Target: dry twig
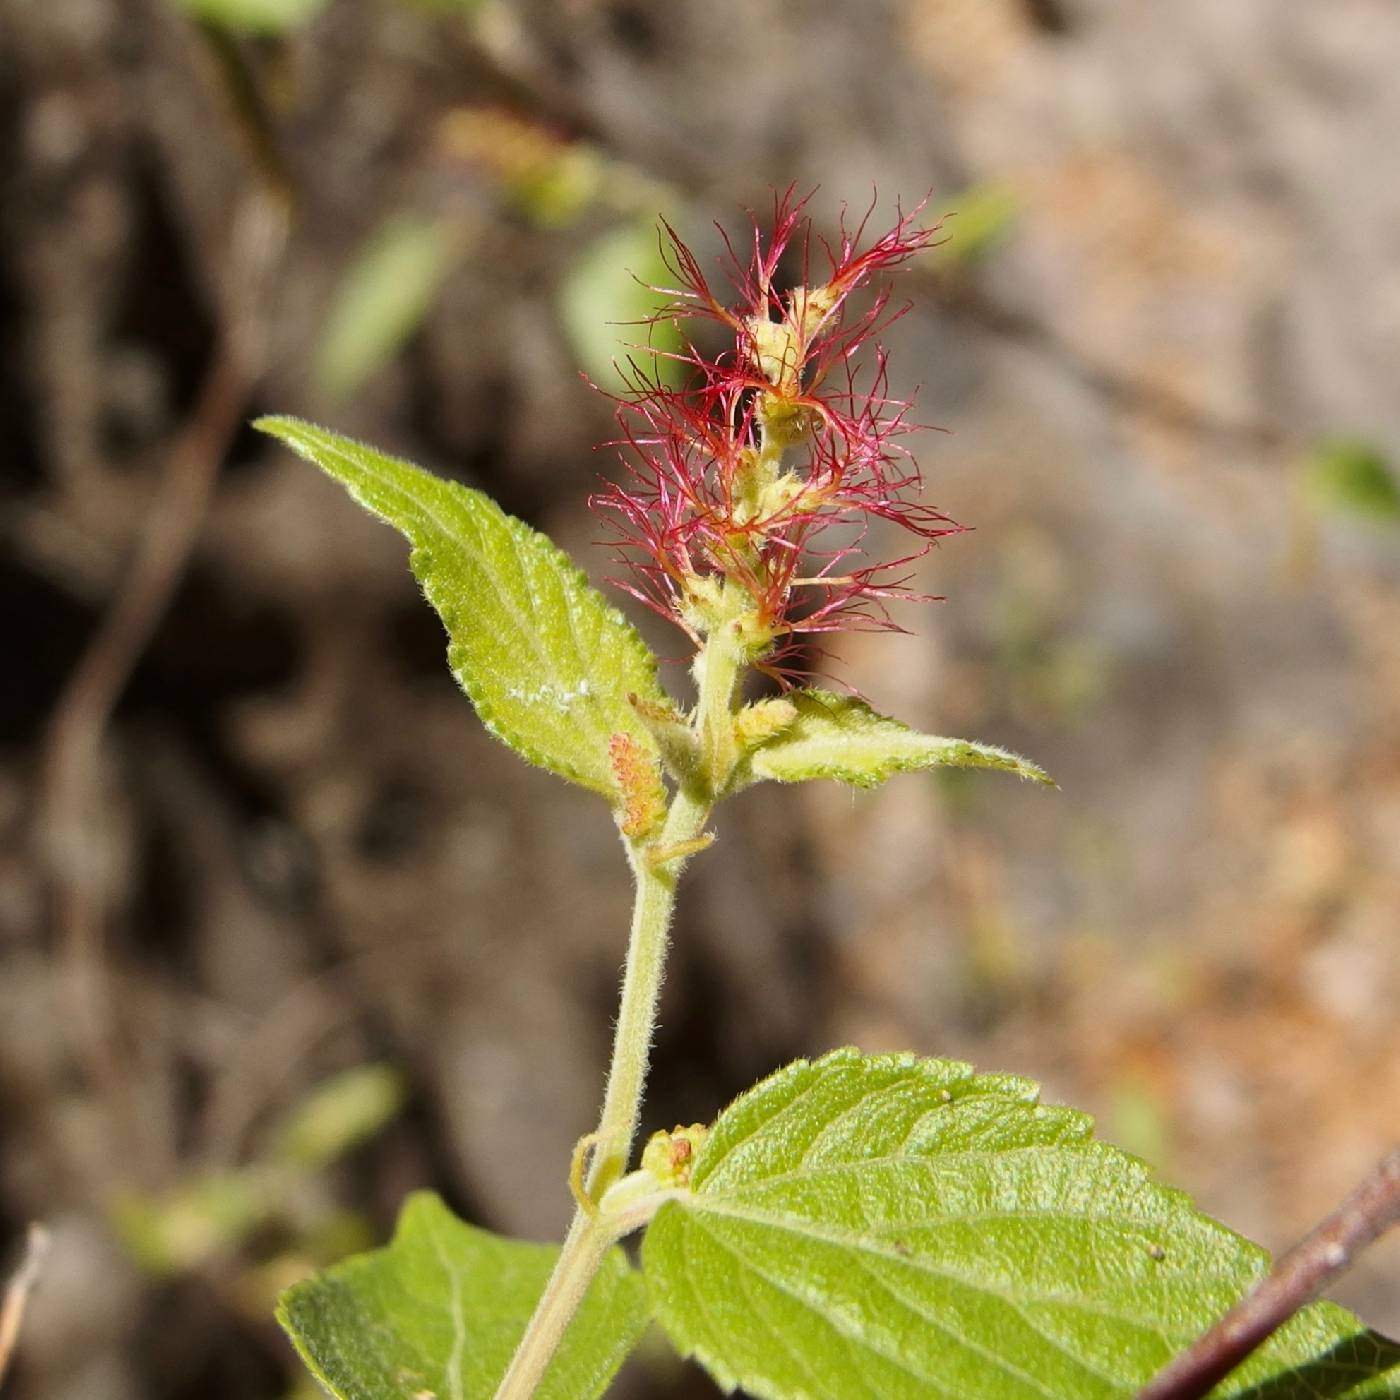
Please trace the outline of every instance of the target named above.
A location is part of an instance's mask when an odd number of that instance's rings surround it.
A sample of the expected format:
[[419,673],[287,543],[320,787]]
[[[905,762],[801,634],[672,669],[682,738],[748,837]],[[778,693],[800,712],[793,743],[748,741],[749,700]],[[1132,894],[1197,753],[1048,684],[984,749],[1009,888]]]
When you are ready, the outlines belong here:
[[1392,1150],[1343,1204],[1278,1262],[1271,1273],[1203,1336],[1159,1373],[1138,1395],[1136,1400],[1199,1400],[1281,1326],[1351,1265],[1355,1255],[1400,1221],[1400,1149]]
[[6,1286],[0,1308],[0,1385],[4,1381],[20,1331],[29,1297],[37,1281],[50,1245],[49,1233],[41,1224],[30,1225],[23,1255],[17,1268]]

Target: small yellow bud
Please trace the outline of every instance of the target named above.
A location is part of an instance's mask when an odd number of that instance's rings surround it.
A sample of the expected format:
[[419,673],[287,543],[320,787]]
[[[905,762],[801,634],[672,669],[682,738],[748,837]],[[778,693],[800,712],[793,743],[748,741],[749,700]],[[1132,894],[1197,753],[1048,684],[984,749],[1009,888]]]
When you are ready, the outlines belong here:
[[641,1169],[650,1173],[661,1188],[681,1188],[689,1185],[694,1158],[708,1135],[709,1129],[706,1125],[695,1123],[688,1126],[677,1125],[672,1131],[658,1131],[651,1136],[642,1152]]
[[839,289],[833,283],[813,288],[795,288],[789,299],[789,314],[799,327],[804,344],[812,339],[836,306],[840,297]]
[[785,471],[765,488],[760,500],[759,518],[765,520],[773,519],[784,514],[798,514],[818,509],[826,497],[826,493],[795,473]]
[[788,321],[774,322],[762,317],[752,317],[745,322],[745,328],[752,339],[753,353],[760,370],[774,386],[787,393],[794,392],[798,386],[802,364],[802,346]]
[[772,738],[790,726],[797,718],[797,707],[790,701],[783,698],[770,698],[749,705],[740,710],[735,719],[736,736],[742,748],[750,750]]

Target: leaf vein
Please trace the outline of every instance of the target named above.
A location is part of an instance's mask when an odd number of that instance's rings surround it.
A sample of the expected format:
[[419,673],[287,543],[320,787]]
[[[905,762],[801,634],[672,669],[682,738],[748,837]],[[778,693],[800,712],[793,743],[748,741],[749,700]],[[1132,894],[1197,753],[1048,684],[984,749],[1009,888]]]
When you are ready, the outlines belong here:
[[460,1273],[453,1265],[445,1250],[438,1233],[434,1231],[430,1235],[434,1251],[449,1281],[450,1295],[450,1314],[452,1322],[452,1345],[446,1365],[446,1375],[452,1400],[464,1400],[462,1369],[466,1343],[465,1312],[462,1301]]
[[[934,1378],[916,1369],[896,1353],[892,1354],[852,1334],[834,1318],[823,1313],[809,1299],[804,1297],[784,1281],[772,1275],[747,1259],[713,1232],[706,1231],[717,1247],[736,1260],[742,1269],[747,1268],[798,1304],[822,1318],[834,1333],[862,1347],[923,1384],[932,1386],[944,1394],[952,1394]],[[942,1331],[955,1336],[946,1325],[934,1323]]]
[[1019,1378],[1036,1391],[1054,1400],[1053,1394],[1036,1377],[1010,1362],[1001,1354],[993,1351],[938,1319],[935,1313],[906,1298],[864,1260],[856,1259],[857,1267],[881,1289],[913,1314],[993,1365]]
[[[889,1260],[891,1255],[858,1234],[823,1227],[803,1217],[792,1218],[767,1213],[728,1208],[715,1209],[690,1203],[686,1208],[710,1213],[793,1234],[803,1239],[858,1253],[871,1254],[880,1259]],[[900,1262],[936,1277],[949,1279],[1014,1303],[1019,1295],[996,1287],[984,1279],[969,1278],[956,1270],[936,1264],[926,1256],[916,1255],[907,1257],[895,1254]],[[1090,1299],[1056,1293],[1035,1293],[1033,1297],[1133,1326],[1144,1326],[1143,1320],[1131,1314],[1119,1312]],[[921,1227],[931,1223],[968,1222],[974,1223],[991,1219],[1020,1220],[1027,1216],[1055,1214],[1051,1212],[980,1212],[902,1223],[904,1228]],[[1199,1282],[1217,1281],[1238,1286],[1238,1277],[1227,1274],[1202,1272],[1194,1277]],[[1072,1217],[1117,1228],[1121,1223],[1121,1217],[1104,1214]],[[890,1221],[887,1228],[898,1230],[902,1222]]]
[[[1068,1345],[1038,1324],[1024,1301],[1008,1293],[1000,1295],[1008,1307],[1017,1314],[1030,1331],[1040,1338],[1052,1349],[1065,1356],[1068,1360],[1115,1386],[1119,1383],[1119,1378],[1103,1370],[1092,1362],[1072,1351]],[[927,1316],[916,1301],[910,1301],[892,1282],[885,1279],[865,1260],[858,1258],[857,1263],[864,1273],[904,1305],[921,1316]],[[964,1285],[977,1289],[976,1285]],[[1120,1322],[1127,1319],[1114,1318]]]

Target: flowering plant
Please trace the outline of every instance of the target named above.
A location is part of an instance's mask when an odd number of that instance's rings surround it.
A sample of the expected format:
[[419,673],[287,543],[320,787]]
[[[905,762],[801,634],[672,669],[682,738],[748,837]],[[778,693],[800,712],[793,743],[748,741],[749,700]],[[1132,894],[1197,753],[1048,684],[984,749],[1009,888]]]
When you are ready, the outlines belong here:
[[[450,666],[488,729],[528,760],[602,795],[614,811],[636,890],[614,1046],[598,1128],[579,1142],[567,1178],[577,1209],[561,1248],[505,1240],[455,1220],[434,1196],[411,1197],[393,1243],[287,1291],[279,1316],[315,1375],[341,1400],[520,1400],[535,1395],[580,1400],[600,1394],[651,1320],[721,1384],[777,1400],[844,1400],[850,1396],[1128,1396],[1266,1268],[1263,1254],[1156,1182],[1143,1164],[1095,1140],[1085,1115],[1039,1104],[1034,1083],[948,1061],[843,1050],[779,1070],[705,1124],[654,1133],[631,1168],[677,882],[686,863],[707,847],[715,804],[754,783],[834,779],[859,787],[943,765],[992,767],[1048,783],[1035,765],[991,746],[917,733],[852,697],[797,683],[813,668],[807,649],[840,628],[896,628],[885,604],[907,593],[909,563],[957,525],[917,500],[918,472],[905,448],[908,405],[891,397],[881,349],[863,369],[858,353],[892,317],[885,289],[856,311],[857,294],[935,241],[916,210],[867,243],[864,224],[829,244],[813,239],[801,202],[786,195],[744,259],[727,244],[735,301],[716,295],[696,258],[666,225],[674,274],[667,319],[719,328],[727,342],[713,358],[683,337],[681,387],[632,366],[631,392],[618,402],[624,476],[594,499],[615,534],[625,590],[681,627],[693,645],[694,702],[682,707],[663,690],[644,640],[552,543],[480,494],[293,418],[259,422],[410,538],[412,568],[448,630]],[[1398,1395],[1400,1352],[1336,1307],[1309,1307],[1226,1383],[1221,1395]],[[893,559],[870,558],[888,524],[914,541]],[[748,701],[743,682],[755,670],[777,680],[780,694]],[[639,1268],[617,1243],[643,1229]],[[792,286],[779,279],[788,261],[801,269]]]
[[[829,266],[822,281],[812,285],[810,235],[801,221],[802,206],[788,197],[776,204],[772,238],[756,242],[748,266],[729,253],[741,304],[732,310],[716,297],[693,254],[667,225],[675,269],[683,284],[662,316],[712,319],[730,332],[733,341],[719,357],[708,360],[692,345],[680,359],[692,376],[679,390],[635,372],[633,395],[620,401],[619,415],[630,452],[630,478],[594,500],[613,517],[636,582],[627,589],[686,630],[699,648],[717,628],[738,623],[751,664],[774,673],[802,636],[857,626],[890,627],[882,601],[903,591],[900,581],[884,582],[910,559],[880,560],[842,571],[846,561],[859,558],[870,521],[891,520],[926,544],[958,528],[942,514],[910,498],[919,486],[918,471],[898,440],[909,431],[905,404],[888,398],[884,351],[878,349],[866,387],[858,387],[855,354],[886,320],[887,292],[850,325],[845,317],[850,297],[876,273],[899,265],[935,241],[936,229],[920,229],[909,216],[863,252],[857,234],[842,232],[838,249],[823,248]],[[780,261],[801,232],[801,284],[781,293],[775,285]],[[811,590],[816,602],[802,607],[801,590]]]

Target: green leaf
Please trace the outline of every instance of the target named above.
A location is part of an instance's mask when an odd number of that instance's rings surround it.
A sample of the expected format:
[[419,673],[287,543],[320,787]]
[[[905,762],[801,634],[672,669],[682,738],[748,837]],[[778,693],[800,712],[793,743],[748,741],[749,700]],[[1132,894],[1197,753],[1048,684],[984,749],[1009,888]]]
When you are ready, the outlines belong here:
[[[769,1400],[1095,1400],[1130,1396],[1266,1270],[1264,1251],[1195,1211],[1185,1197],[1156,1183],[1140,1161],[1092,1139],[1090,1119],[1074,1111],[1037,1105],[1035,1085],[1012,1076],[976,1075],[964,1064],[899,1056],[865,1057],[850,1049],[787,1067],[724,1110],[695,1160],[690,1194],[662,1205],[645,1236],[642,1261],[658,1319],[681,1352],[697,1357],[722,1386]],[[1304,1311],[1213,1395],[1276,1399],[1400,1396],[1400,1348],[1367,1331],[1340,1307],[1317,1305]]]
[[664,383],[675,383],[679,377],[679,365],[667,356],[681,349],[681,335],[670,319],[651,320],[671,300],[647,284],[664,284],[672,275],[663,260],[654,224],[649,220],[612,230],[590,244],[570,269],[560,292],[560,314],[578,357],[593,380],[614,389],[625,386],[616,362],[638,359],[648,374],[659,374]]
[[394,356],[422,322],[447,275],[463,237],[455,221],[400,214],[374,233],[359,253],[339,284],[316,356],[314,372],[318,385],[331,396],[345,397]]
[[[277,1316],[312,1373],[340,1400],[491,1400],[560,1251],[556,1247],[509,1240],[460,1222],[435,1195],[421,1192],[407,1199],[392,1244],[349,1260],[283,1293]],[[588,1400],[602,1391],[639,1338],[649,1318],[645,1287],[619,1250],[608,1256],[537,1392],[538,1400]]]
[[1400,479],[1378,446],[1362,440],[1337,439],[1318,445],[1307,467],[1307,483],[1313,499],[1319,505],[1390,524],[1400,522]]
[[329,0],[176,0],[177,5],[192,17],[221,27],[235,33],[270,36],[284,33],[308,23],[327,7]]
[[429,12],[456,15],[460,17],[471,17],[486,7],[492,0],[412,0],[418,8]]
[[402,1076],[389,1065],[361,1065],[343,1072],[316,1086],[290,1111],[277,1128],[266,1158],[272,1162],[306,1171],[319,1171],[380,1131],[401,1108],[406,1094]]
[[936,212],[943,223],[940,231],[944,235],[936,246],[937,258],[947,268],[965,269],[983,260],[1013,232],[1020,213],[1020,202],[1009,188],[993,183],[983,183],[967,187],[946,201]]
[[764,779],[790,783],[825,777],[863,788],[875,787],[894,774],[946,766],[995,768],[1053,786],[1053,782],[1039,767],[1007,751],[984,744],[921,734],[890,718],[880,715],[860,700],[820,691],[796,691],[786,698],[796,706],[798,717],[775,738],[754,749],[748,760],[748,781]]
[[213,1172],[187,1175],[168,1191],[159,1195],[120,1190],[111,1203],[112,1222],[120,1240],[139,1266],[154,1276],[174,1275],[203,1268],[220,1255],[240,1245],[268,1219],[272,1202],[266,1180],[253,1171]]
[[656,747],[628,700],[629,693],[655,705],[663,703],[654,658],[633,626],[590,585],[584,575],[547,537],[504,512],[485,495],[295,418],[262,418],[254,425],[279,439],[342,483],[359,503],[406,534],[412,545],[411,567],[448,631],[450,667],[488,729],[527,760],[616,801],[618,794],[608,754],[611,735],[629,733],[646,754]]
[[563,229],[574,225],[599,199],[606,168],[598,150],[587,142],[556,140],[549,157],[526,165],[505,179],[506,189],[515,208],[537,226],[549,229]]

